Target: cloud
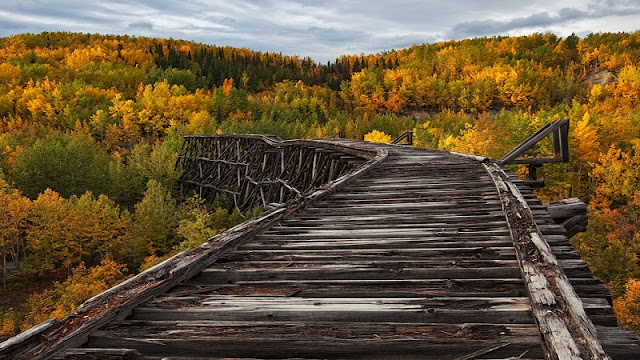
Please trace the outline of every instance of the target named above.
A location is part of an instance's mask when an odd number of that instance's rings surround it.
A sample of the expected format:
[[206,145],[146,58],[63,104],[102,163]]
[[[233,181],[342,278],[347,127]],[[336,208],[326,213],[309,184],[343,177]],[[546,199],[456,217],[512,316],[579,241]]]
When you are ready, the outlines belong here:
[[455,25],[448,34],[448,37],[455,39],[467,38],[467,37],[491,35],[507,33],[516,29],[534,28],[567,22],[568,21],[586,17],[588,14],[577,9],[565,8],[560,10],[557,15],[552,15],[547,12],[540,12],[524,17],[520,17],[504,21],[498,21],[489,19],[487,20],[466,22]]
[[397,0],[392,3],[380,0],[325,1],[299,0],[187,0],[179,2],[172,0],[140,0],[133,2],[126,0],[24,0],[4,3],[0,10],[0,37],[23,32],[62,31],[139,35],[191,40],[210,44],[225,45],[311,57],[320,62],[331,60],[342,54],[374,53],[394,48],[398,49],[421,43],[480,36],[551,31],[565,36],[573,32],[580,34],[590,31],[632,31],[638,29],[640,6],[638,0],[568,0],[561,2],[554,0],[458,0],[444,3],[438,0]]
[[533,31],[537,31],[542,28],[549,28],[561,26],[566,24],[583,20],[602,18],[610,16],[627,16],[640,13],[640,6],[626,3],[620,4],[609,1],[608,7],[603,4],[597,5],[589,4],[587,11],[576,8],[560,8],[555,15],[546,11],[538,12],[528,16],[511,18],[506,20],[497,20],[489,19],[478,21],[463,22],[453,26],[450,32],[446,33],[448,38],[457,39],[480,36],[507,34],[514,31],[531,29]]
[[307,29],[308,34],[318,41],[323,41],[334,44],[353,42],[362,42],[364,43],[371,38],[366,32],[350,29],[327,28],[312,26]]
[[130,23],[127,27],[128,29],[133,30],[141,30],[152,31],[153,29],[153,24],[149,22],[143,21],[138,21],[140,22],[136,22]]

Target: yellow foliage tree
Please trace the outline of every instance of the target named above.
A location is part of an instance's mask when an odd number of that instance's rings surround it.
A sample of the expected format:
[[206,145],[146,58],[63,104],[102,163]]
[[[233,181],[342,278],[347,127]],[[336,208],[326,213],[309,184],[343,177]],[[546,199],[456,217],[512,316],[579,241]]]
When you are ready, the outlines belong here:
[[52,289],[33,294],[29,296],[26,302],[27,313],[20,327],[20,331],[25,331],[32,327],[41,323],[51,318],[51,314],[55,309],[55,303],[56,291]]
[[366,134],[365,133],[364,140],[367,141],[377,143],[390,143],[391,141],[391,136],[386,134],[383,132],[376,130],[374,130],[370,132]]
[[32,219],[32,223],[27,232],[27,243],[35,261],[38,273],[44,273],[63,266],[70,272],[72,266],[78,264],[83,250],[83,245],[76,240],[74,224],[77,217],[74,210],[64,198],[54,191],[48,189],[33,202],[34,207]]
[[0,341],[2,341],[7,338],[14,336],[16,332],[16,328],[17,328],[15,320],[11,317],[4,317],[0,323]]
[[490,156],[498,156],[501,150],[496,146],[499,142],[498,133],[493,126],[486,121],[482,121],[475,124],[471,124],[467,123],[464,130],[462,130],[460,136],[454,138],[449,141],[445,140],[444,144],[448,144],[448,150],[477,155]]
[[0,209],[0,254],[3,258],[3,262],[2,266],[3,270],[3,287],[6,287],[7,275],[7,259],[10,258],[17,263],[20,258],[20,253],[25,247],[25,237],[29,219],[32,211],[32,203],[28,198],[21,196],[18,190],[14,189],[10,189],[4,180],[0,179]]
[[75,310],[84,301],[104,291],[126,279],[126,266],[107,258],[102,260],[100,264],[87,270],[83,263],[74,270],[72,275],[62,283],[56,285],[56,290],[59,297],[56,302],[55,309],[50,316],[60,319]]
[[630,279],[625,286],[625,295],[613,301],[613,306],[619,321],[621,325],[630,328],[639,333],[640,333],[640,279]]
[[126,279],[127,267],[110,259],[105,259],[98,265],[89,269],[82,264],[75,268],[71,276],[62,283],[56,283],[54,289],[31,295],[27,301],[27,315],[20,329],[24,331],[40,323],[53,317],[61,319],[73,311],[84,301],[104,291]]
[[602,209],[615,208],[632,201],[635,195],[640,192],[640,140],[634,142],[635,143],[632,149],[628,151],[623,151],[613,146],[609,148],[608,152],[600,155],[598,162],[590,173],[595,183],[595,193],[590,205],[596,209]]
[[585,112],[582,120],[573,126],[571,133],[572,143],[576,155],[576,159],[583,164],[591,164],[597,161],[599,154],[599,148],[600,146],[598,138],[597,130],[594,125],[590,123],[590,117],[589,112]]

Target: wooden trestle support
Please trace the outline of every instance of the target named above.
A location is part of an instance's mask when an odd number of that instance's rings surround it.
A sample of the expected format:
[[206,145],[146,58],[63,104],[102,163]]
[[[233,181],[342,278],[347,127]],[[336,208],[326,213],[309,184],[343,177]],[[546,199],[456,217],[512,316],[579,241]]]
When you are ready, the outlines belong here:
[[609,292],[593,275],[570,244],[563,226],[555,224],[546,208],[524,183],[491,160],[445,152],[344,140],[284,142],[259,136],[189,136],[179,163],[186,169],[182,184],[210,199],[223,192],[234,198],[236,206],[243,211],[257,204],[274,208],[214,238],[197,248],[180,254],[84,303],[77,311],[61,321],[53,320],[0,345],[0,359],[192,359],[196,358],[271,359],[639,359],[640,344],[634,332],[617,327]]
[[365,161],[362,157],[348,153],[332,144],[322,144],[301,140],[283,142],[276,137],[257,135],[187,135],[176,165],[184,171],[179,181],[183,193],[193,189],[201,198],[212,201],[221,193],[233,199],[234,206],[240,211],[245,211],[257,206],[265,208],[277,206],[302,195],[302,193],[336,179],[352,170]]

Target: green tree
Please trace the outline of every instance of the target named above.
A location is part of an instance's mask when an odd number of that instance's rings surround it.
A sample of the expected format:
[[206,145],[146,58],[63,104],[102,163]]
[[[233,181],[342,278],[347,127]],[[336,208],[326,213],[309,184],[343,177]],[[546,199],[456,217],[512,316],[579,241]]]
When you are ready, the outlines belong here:
[[31,271],[38,275],[43,275],[51,271],[65,267],[70,274],[72,266],[79,264],[84,250],[76,235],[77,225],[75,210],[70,203],[53,190],[47,189],[33,201],[33,214],[31,218],[31,225],[27,231],[27,244],[30,254],[28,264]]
[[34,145],[26,149],[17,156],[16,162],[13,172],[13,178],[18,188],[27,196],[33,199],[48,188],[52,189],[65,197],[73,195],[80,195],[87,191],[91,191],[95,193],[105,193],[109,158],[108,154],[88,135],[55,134],[41,140],[37,140]]
[[32,203],[28,198],[21,196],[17,189],[10,189],[4,180],[0,179],[0,203],[4,205],[0,207],[0,254],[2,257],[2,270],[3,288],[7,287],[8,267],[7,261],[9,257],[17,264],[19,263],[21,250],[24,253],[26,231],[31,213]]
[[147,189],[142,200],[135,207],[135,212],[133,216],[134,222],[132,226],[133,236],[134,258],[137,264],[141,263],[142,259],[147,256],[152,254],[161,255],[169,252],[177,243],[175,233],[179,218],[177,209],[176,200],[172,198],[171,193],[157,181],[152,179],[147,184]]

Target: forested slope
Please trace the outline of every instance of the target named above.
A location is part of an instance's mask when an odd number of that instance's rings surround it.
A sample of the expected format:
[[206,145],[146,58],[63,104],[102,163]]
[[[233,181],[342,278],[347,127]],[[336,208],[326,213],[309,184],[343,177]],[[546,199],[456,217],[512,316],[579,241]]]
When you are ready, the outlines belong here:
[[[583,38],[536,34],[528,36],[484,38],[420,45],[376,55],[343,56],[327,64],[315,64],[311,59],[175,40],[68,33],[21,34],[0,39],[0,201],[0,250],[5,287],[0,294],[0,337],[6,337],[52,316],[63,316],[85,299],[171,254],[196,244],[255,213],[239,214],[225,198],[205,207],[196,197],[182,199],[174,187],[179,174],[173,167],[181,144],[180,133],[266,133],[288,138],[321,138],[340,131],[347,137],[381,139],[414,129],[416,145],[500,157],[545,123],[562,117],[571,120],[571,163],[546,166],[542,171],[547,185],[538,195],[546,200],[576,196],[589,203],[590,223],[588,231],[573,238],[577,249],[614,293],[616,310],[622,322],[640,331],[640,234],[640,33],[594,34]],[[541,155],[551,152],[544,144],[535,150]]]

